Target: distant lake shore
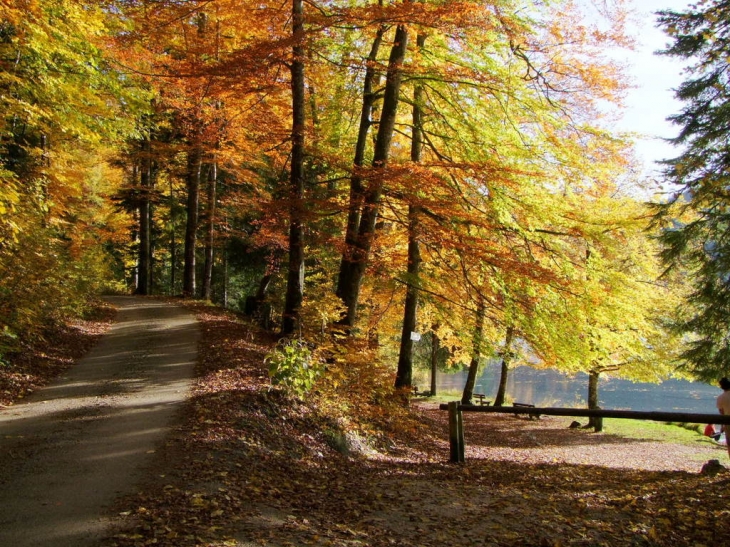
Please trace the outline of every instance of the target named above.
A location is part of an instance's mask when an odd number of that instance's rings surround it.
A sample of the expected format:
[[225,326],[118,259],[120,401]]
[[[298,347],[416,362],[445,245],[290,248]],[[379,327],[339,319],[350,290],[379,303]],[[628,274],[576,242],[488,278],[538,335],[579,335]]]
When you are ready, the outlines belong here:
[[[671,379],[658,384],[635,382],[602,376],[599,386],[599,404],[602,408],[641,411],[656,411],[702,413],[716,414],[715,399],[721,392],[720,388],[702,383]],[[547,407],[585,407],[587,398],[588,374],[579,373],[572,377],[553,370],[541,370],[526,366],[521,366],[510,370],[507,391],[512,400]],[[493,399],[498,387],[500,370],[498,364],[486,365],[476,384],[475,392],[484,393],[488,399]],[[437,377],[437,389],[462,391],[466,381],[466,371],[452,374],[439,373]]]

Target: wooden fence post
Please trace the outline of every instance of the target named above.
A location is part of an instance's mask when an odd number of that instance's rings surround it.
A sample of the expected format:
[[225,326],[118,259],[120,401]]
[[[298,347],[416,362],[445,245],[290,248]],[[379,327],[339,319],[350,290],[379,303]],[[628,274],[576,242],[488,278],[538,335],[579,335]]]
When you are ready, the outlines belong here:
[[463,413],[459,407],[459,401],[448,402],[449,420],[450,444],[450,462],[455,463],[461,463],[465,462],[464,451]]

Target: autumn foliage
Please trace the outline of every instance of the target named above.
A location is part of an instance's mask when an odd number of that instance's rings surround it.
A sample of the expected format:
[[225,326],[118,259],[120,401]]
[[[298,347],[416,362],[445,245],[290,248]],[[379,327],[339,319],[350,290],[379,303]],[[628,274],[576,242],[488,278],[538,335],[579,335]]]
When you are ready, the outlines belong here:
[[[287,5],[233,1],[112,1],[92,3],[46,0],[32,3],[6,1],[1,25],[3,122],[0,204],[4,341],[59,312],[76,312],[82,295],[112,286],[141,293],[202,297],[242,311],[315,352],[325,369],[340,361],[352,364],[365,347],[370,365],[392,373],[399,362],[396,384],[402,389],[411,385],[411,331],[440,339],[452,364],[476,363],[499,353],[509,330],[532,364],[660,378],[670,371],[654,369],[648,337],[659,337],[666,307],[654,305],[673,293],[669,285],[653,284],[658,274],[641,204],[624,190],[631,182],[631,141],[609,130],[612,113],[625,87],[620,67],[603,53],[609,47],[629,47],[623,2],[595,2],[600,16],[587,17],[586,4],[569,1],[530,4],[508,0],[481,2],[343,2]],[[46,278],[64,304],[42,295],[46,270],[59,278]],[[394,382],[376,373],[385,388]]]

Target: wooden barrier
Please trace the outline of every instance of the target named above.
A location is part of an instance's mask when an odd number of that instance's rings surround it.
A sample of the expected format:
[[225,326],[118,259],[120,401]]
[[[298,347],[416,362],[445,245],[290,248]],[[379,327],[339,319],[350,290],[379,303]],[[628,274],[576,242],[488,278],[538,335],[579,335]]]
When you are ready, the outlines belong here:
[[681,413],[671,412],[651,412],[599,409],[557,408],[523,407],[502,407],[462,405],[457,401],[439,405],[440,410],[449,410],[450,448],[450,461],[454,463],[464,462],[464,446],[463,412],[474,412],[520,414],[537,414],[545,416],[557,416],[603,418],[613,418],[668,422],[712,424],[730,425],[730,415]]
[[459,402],[451,402],[446,405],[449,412],[450,449],[450,462],[461,463],[465,462],[464,453],[463,415],[459,409],[460,405]]

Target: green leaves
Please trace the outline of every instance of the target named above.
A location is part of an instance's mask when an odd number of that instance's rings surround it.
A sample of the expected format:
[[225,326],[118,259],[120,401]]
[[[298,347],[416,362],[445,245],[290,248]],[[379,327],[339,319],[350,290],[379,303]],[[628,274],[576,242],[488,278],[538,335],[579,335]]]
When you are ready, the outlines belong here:
[[265,361],[268,365],[269,373],[272,383],[283,387],[297,396],[302,397],[311,390],[317,380],[324,371],[324,367],[313,358],[311,351],[304,342],[296,340],[282,340],[274,350],[267,355]]

